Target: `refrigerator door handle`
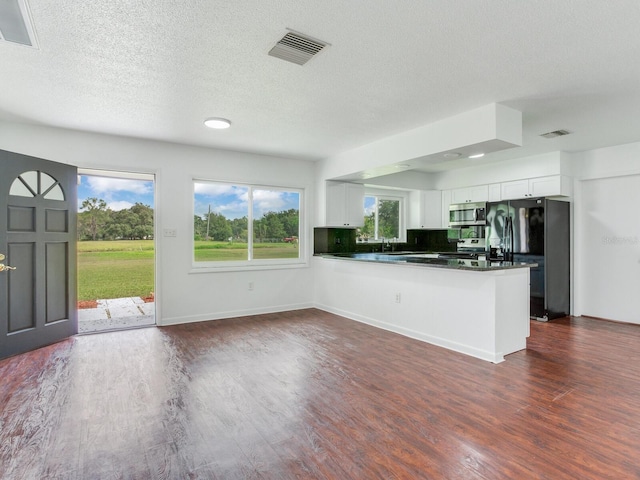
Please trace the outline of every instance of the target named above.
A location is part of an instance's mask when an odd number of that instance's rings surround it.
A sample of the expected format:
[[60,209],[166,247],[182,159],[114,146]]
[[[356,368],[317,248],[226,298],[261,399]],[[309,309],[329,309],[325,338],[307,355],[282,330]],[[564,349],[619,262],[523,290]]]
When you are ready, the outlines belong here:
[[512,257],[514,249],[513,226],[513,217],[509,216],[506,221],[505,247],[508,259],[508,261],[512,261]]

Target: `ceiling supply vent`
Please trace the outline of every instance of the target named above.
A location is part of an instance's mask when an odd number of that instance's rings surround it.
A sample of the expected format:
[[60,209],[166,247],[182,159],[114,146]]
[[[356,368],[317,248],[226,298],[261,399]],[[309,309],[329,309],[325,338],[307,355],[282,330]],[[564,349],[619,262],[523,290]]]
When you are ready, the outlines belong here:
[[0,40],[18,44],[37,48],[37,44],[27,0],[4,0],[0,2]]
[[289,32],[280,40],[276,44],[267,54],[302,66],[329,44],[303,35],[295,32]]
[[558,130],[542,134],[539,136],[546,138],[554,138],[560,136],[568,135],[572,132],[566,130],[560,129],[562,130]]

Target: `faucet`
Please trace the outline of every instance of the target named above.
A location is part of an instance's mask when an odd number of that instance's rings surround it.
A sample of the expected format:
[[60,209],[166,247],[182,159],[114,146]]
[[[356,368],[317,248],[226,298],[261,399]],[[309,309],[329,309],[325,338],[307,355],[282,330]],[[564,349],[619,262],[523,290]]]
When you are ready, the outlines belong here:
[[386,248],[391,246],[389,242],[387,241],[385,245],[385,238],[383,237],[381,237],[381,252],[384,253]]

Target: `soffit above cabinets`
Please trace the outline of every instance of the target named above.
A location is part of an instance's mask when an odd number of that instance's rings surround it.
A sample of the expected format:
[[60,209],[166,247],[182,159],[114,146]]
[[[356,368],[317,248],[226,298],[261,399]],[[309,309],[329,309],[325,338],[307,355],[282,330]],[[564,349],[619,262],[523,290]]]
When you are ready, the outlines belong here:
[[[386,138],[360,148],[342,154],[332,159],[345,174],[334,176],[336,180],[365,183],[374,178],[402,173],[406,175],[412,172],[434,172],[453,161],[457,161],[469,165],[477,163],[477,159],[471,157],[481,154],[485,155],[521,146],[522,142],[522,113],[499,104],[490,104],[399,135]],[[365,168],[348,171],[361,164]]]

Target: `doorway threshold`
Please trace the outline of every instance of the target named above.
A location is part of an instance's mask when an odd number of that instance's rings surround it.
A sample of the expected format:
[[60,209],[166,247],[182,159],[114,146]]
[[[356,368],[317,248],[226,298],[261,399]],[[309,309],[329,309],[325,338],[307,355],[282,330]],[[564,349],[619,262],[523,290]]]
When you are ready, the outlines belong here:
[[78,333],[93,333],[97,332],[118,330],[155,325],[155,306],[154,302],[145,302],[141,297],[125,297],[127,298],[107,299],[97,300],[97,306],[94,308],[83,308],[78,310]]

